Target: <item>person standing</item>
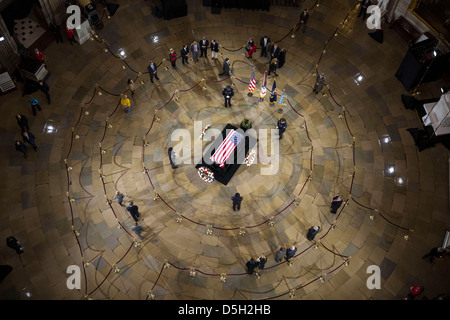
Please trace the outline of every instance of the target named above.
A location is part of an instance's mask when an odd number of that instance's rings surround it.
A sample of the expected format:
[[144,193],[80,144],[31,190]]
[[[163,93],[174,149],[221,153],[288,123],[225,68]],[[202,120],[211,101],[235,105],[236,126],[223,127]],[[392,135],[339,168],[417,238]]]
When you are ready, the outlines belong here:
[[63,40],[61,35],[59,26],[53,21],[51,21],[49,25],[49,29],[53,34],[56,40],[56,43],[60,43],[59,42],[63,43]]
[[242,203],[243,197],[241,197],[239,193],[237,193],[231,198],[233,206],[233,211],[240,211],[241,201]]
[[286,254],[286,250],[282,247],[281,247],[276,251],[275,256],[275,261],[279,263],[282,262],[282,261]]
[[122,97],[120,102],[123,108],[126,113],[130,112],[131,108],[131,105],[130,100],[127,95],[123,95],[123,97]]
[[277,58],[273,58],[270,63],[269,65],[269,69],[268,74],[269,76],[272,71],[275,75],[275,76],[279,76],[278,75],[276,72],[278,60]]
[[26,153],[27,149],[26,145],[22,142],[18,140],[16,140],[15,145],[16,151],[21,152],[23,153],[25,158],[27,158],[27,154]]
[[37,145],[35,143],[35,135],[32,133],[27,131],[23,131],[22,135],[23,137],[23,141],[30,144],[33,148],[36,152],[37,150]]
[[310,227],[310,228],[307,233],[307,238],[309,241],[313,241],[315,237],[318,233],[320,231],[320,227],[318,226],[314,226]]
[[422,259],[426,259],[426,258],[430,257],[430,263],[432,263],[435,257],[440,259],[445,256],[446,252],[446,249],[444,249],[441,247],[434,247],[426,254],[422,257]]
[[255,259],[252,257],[246,264],[247,270],[247,274],[252,275],[254,271],[254,270],[258,265]]
[[75,35],[74,29],[73,29],[66,27],[66,33],[69,39],[71,45],[73,45],[73,44],[75,41],[74,37]]
[[360,10],[358,14],[358,18],[359,17],[362,15],[362,20],[365,20],[367,15],[367,8],[372,5],[371,1],[369,0],[361,0],[360,3]]
[[128,207],[127,205],[126,209],[130,214],[135,221],[136,222],[138,222],[140,215],[140,214],[138,210],[138,206],[134,205],[132,200],[131,202],[130,200]]
[[176,69],[176,63],[177,55],[175,51],[171,48],[169,51],[169,59],[171,63],[173,69]]
[[315,87],[314,85],[313,92],[316,94],[318,94],[322,89],[324,85],[325,79],[324,80],[324,75],[323,73],[319,73],[316,78]]
[[207,50],[209,45],[209,41],[204,37],[200,40],[200,50],[201,54],[200,57],[204,57],[207,58]]
[[277,128],[279,131],[279,139],[280,141],[283,137],[284,132],[285,132],[287,127],[287,123],[285,118],[281,118],[277,123]]
[[130,91],[132,98],[135,98],[135,94],[136,86],[134,80],[130,79],[128,79],[128,88]]
[[230,76],[230,65],[229,58],[225,58],[224,62],[223,63],[223,72],[218,75],[220,76],[224,76],[222,75]]
[[231,99],[234,95],[234,91],[230,85],[227,85],[222,91],[222,95],[224,96],[225,102],[225,108],[226,108],[228,104],[228,107],[231,107]]
[[339,195],[340,196],[336,196],[332,199],[330,207],[331,207],[330,212],[334,214],[338,213],[337,212],[337,211],[342,204],[343,202],[343,198]]
[[29,131],[29,126],[27,117],[21,114],[16,114],[15,118],[16,116],[17,123],[23,132],[24,131]]
[[212,40],[211,45],[211,52],[213,61],[214,59],[216,60],[218,59],[219,45],[215,40]]
[[41,62],[45,65],[45,61],[43,53],[37,48],[35,48],[34,55],[37,60]]
[[190,64],[188,62],[188,58],[189,50],[188,46],[185,44],[181,50],[180,49],[182,61],[183,66],[186,62],[186,64]]
[[40,111],[42,110],[38,100],[34,98],[31,98],[29,101],[31,105],[33,115],[36,116],[36,109]]
[[262,256],[258,257],[256,261],[257,261],[258,267],[259,270],[263,270],[265,266],[266,261],[267,263],[267,259],[264,255],[260,255]]
[[297,30],[295,31],[299,31],[300,28],[303,27],[302,32],[305,33],[306,28],[306,24],[309,17],[309,14],[308,9],[304,9],[302,13],[300,15],[300,22],[297,26]]
[[274,58],[278,58],[280,50],[280,48],[279,48],[277,43],[275,43],[272,47],[270,51],[270,56],[271,62]]
[[286,252],[285,260],[289,262],[290,259],[294,257],[296,252],[297,252],[297,248],[293,245],[287,249]]
[[179,167],[175,165],[176,157],[176,156],[175,152],[174,152],[172,147],[169,147],[168,151],[168,155],[169,159],[172,169],[175,169]]
[[41,80],[39,82],[40,90],[46,95],[48,102],[49,105],[50,103],[50,92],[49,94],[50,89],[47,83]]
[[251,49],[254,44],[254,42],[252,38],[249,38],[249,40],[247,40],[245,47],[245,48],[247,52],[248,53],[249,53]]
[[151,82],[152,83],[154,83],[153,78],[156,78],[158,81],[159,79],[157,72],[157,68],[156,63],[155,65],[153,61],[150,61],[150,63],[147,68],[148,70]]
[[116,200],[119,205],[124,206],[123,204],[124,194],[118,191],[117,190],[114,196],[115,201]]
[[256,52],[256,47],[253,41],[251,44],[250,50],[248,52],[248,58],[251,59],[252,59],[252,55]]
[[200,49],[200,45],[195,41],[191,44],[190,48],[191,54],[192,52],[192,57],[195,63],[196,62],[198,61],[198,56]]
[[267,57],[267,49],[268,47],[270,42],[271,42],[270,38],[266,35],[264,35],[260,40],[261,53],[260,57]]
[[143,241],[143,238],[141,234],[144,229],[143,228],[143,227],[136,222],[136,224],[131,228],[135,233],[141,241],[142,239]]
[[279,56],[277,62],[278,62],[277,64],[277,68],[281,68],[285,63],[286,53],[286,49],[284,48],[283,47],[280,51]]

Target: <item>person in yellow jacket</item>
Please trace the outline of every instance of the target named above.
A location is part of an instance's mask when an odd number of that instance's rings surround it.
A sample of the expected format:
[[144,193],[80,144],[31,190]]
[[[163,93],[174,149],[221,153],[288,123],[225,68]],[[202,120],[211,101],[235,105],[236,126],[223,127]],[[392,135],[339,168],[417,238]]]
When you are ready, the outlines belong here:
[[130,112],[130,105],[131,107],[130,99],[126,96],[128,95],[124,95],[121,99],[121,103],[123,107],[125,112]]

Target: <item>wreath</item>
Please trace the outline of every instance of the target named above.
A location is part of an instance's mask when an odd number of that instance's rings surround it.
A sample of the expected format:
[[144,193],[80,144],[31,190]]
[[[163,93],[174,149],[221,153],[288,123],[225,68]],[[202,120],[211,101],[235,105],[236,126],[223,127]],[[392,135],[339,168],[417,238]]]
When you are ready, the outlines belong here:
[[210,183],[214,181],[214,173],[208,168],[201,166],[203,167],[198,168],[198,173],[201,179],[206,182]]
[[252,165],[256,157],[256,153],[255,149],[251,149],[247,154],[245,158],[244,163],[248,166]]
[[211,125],[207,125],[203,130],[200,137],[200,140],[204,140],[203,139],[206,133],[211,127]]

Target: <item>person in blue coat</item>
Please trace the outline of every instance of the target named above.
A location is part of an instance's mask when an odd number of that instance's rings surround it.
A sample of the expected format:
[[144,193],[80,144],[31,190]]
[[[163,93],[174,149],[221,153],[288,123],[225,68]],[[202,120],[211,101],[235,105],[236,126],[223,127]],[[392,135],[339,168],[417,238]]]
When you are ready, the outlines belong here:
[[233,211],[240,211],[241,201],[242,203],[243,197],[241,197],[239,193],[237,193],[231,198],[233,205]]
[[151,82],[153,83],[153,78],[156,78],[158,81],[159,79],[157,72],[157,65],[152,61],[150,61],[150,63],[147,68],[148,70]]
[[127,210],[135,221],[137,223],[140,216],[140,214],[138,210],[138,206],[134,205],[132,201],[130,201],[129,206],[126,207]]

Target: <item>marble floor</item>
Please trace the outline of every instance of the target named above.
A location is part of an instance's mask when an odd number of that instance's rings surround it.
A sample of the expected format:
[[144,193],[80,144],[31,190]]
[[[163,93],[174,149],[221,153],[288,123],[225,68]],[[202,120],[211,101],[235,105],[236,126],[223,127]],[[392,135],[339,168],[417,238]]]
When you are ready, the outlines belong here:
[[[409,46],[393,29],[385,28],[383,45],[373,40],[352,1],[332,1],[315,6],[311,0],[302,3],[311,13],[306,32],[290,32],[300,16],[300,8],[272,6],[268,12],[226,9],[216,16],[198,0],[188,2],[188,16],[166,21],[152,15],[149,1],[123,0],[118,10],[97,33],[98,37],[79,45],[51,43],[44,51],[48,68],[52,102],[49,106],[40,90],[31,95],[41,101],[42,111],[33,117],[26,97],[19,89],[0,98],[4,113],[1,122],[0,233],[4,239],[13,234],[25,248],[20,256],[4,245],[0,246],[1,264],[14,267],[0,285],[1,299],[126,299],[140,300],[209,299],[396,300],[404,298],[413,284],[426,287],[421,297],[431,299],[442,293],[450,294],[449,257],[430,263],[421,256],[442,243],[445,231],[450,229],[449,198],[449,151],[440,144],[419,152],[407,129],[421,126],[417,114],[403,107],[399,96],[406,90],[394,76]],[[203,182],[194,167],[213,134],[229,123],[238,126],[243,118],[251,119],[258,139],[257,160],[252,166],[241,165],[228,185]],[[265,33],[287,50],[286,64],[266,81],[270,91],[276,77],[278,95],[285,91],[285,105],[269,104],[269,92],[261,103],[259,96],[261,81],[269,61],[257,51],[252,61],[245,57],[243,46],[249,37],[259,40]],[[167,59],[170,47],[180,54],[180,47],[204,36],[221,44],[219,59],[202,58],[183,67],[179,59],[174,70]],[[21,134],[14,117],[18,112],[27,116],[39,147],[37,152],[29,148],[27,159],[14,150],[13,143]],[[135,220],[112,198],[118,189],[139,207],[143,241],[131,230]],[[120,107],[120,95],[128,94],[127,79],[136,79],[137,89],[128,114]],[[269,258],[264,269],[253,275],[246,274],[245,262],[262,254]],[[299,249],[292,261],[274,262],[276,249],[293,245]],[[77,265],[81,272],[80,289],[67,289],[68,266]],[[380,289],[369,289],[367,268],[374,265],[380,268]],[[221,92],[226,85],[233,85],[235,93],[231,108],[224,108]],[[313,93],[316,69],[325,74],[326,85],[320,94]],[[158,63],[159,82],[151,83],[146,69],[150,59]],[[430,83],[420,89],[425,98],[439,96],[439,83]],[[282,141],[273,130],[281,116],[287,119],[288,126]],[[329,213],[330,200],[340,194],[345,201],[336,214]],[[178,169],[172,169],[166,152],[173,146],[179,155]],[[233,211],[230,198],[238,191],[244,198],[240,212]],[[225,57],[230,58],[233,77],[219,76]],[[253,97],[246,94],[253,69],[258,82]],[[315,225],[322,227],[313,242],[306,239],[307,229]],[[205,126],[212,124],[203,141],[198,138]],[[126,58],[118,56],[119,49],[125,50]]]

